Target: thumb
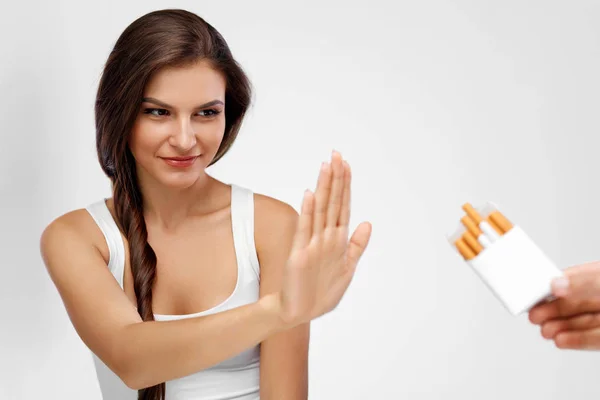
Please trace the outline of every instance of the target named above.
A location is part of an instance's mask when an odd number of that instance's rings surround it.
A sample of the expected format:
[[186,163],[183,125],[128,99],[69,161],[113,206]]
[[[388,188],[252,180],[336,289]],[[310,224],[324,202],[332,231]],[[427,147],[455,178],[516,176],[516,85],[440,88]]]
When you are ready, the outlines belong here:
[[349,244],[347,251],[347,267],[350,269],[354,269],[358,263],[360,258],[364,252],[369,242],[372,230],[372,225],[368,222],[362,222],[356,229],[352,235],[350,239]]
[[564,270],[562,277],[556,278],[552,281],[552,294],[557,297],[566,297],[579,298],[600,296],[600,262],[592,262],[570,267]]

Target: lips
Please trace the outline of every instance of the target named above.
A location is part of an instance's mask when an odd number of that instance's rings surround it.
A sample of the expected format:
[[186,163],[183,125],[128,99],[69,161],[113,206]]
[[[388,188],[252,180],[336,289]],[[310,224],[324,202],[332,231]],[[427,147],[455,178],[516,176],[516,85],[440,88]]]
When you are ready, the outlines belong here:
[[167,158],[163,157],[162,158],[168,165],[173,167],[184,168],[192,166],[196,160],[199,156],[188,156],[186,157],[171,157]]
[[179,161],[189,161],[194,159],[198,157],[199,156],[188,156],[186,157],[164,157],[162,158],[166,160]]

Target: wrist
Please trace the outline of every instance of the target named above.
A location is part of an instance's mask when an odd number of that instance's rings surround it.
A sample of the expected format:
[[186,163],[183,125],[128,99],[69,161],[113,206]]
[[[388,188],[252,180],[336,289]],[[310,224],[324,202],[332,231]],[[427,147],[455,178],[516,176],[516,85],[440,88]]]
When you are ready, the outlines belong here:
[[283,316],[281,298],[280,292],[275,292],[266,295],[260,298],[258,302],[262,310],[265,314],[270,322],[272,322],[275,331],[277,332],[285,330],[294,326],[290,321],[286,321],[286,320]]

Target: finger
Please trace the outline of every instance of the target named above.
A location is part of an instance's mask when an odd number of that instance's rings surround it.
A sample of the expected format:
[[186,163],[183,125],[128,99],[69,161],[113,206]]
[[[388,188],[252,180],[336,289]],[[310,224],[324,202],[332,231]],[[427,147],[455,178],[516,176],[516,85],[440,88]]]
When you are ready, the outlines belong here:
[[310,241],[312,230],[312,223],[314,203],[314,195],[310,190],[306,190],[302,202],[301,211],[297,225],[293,243],[292,246],[292,252],[306,247]]
[[578,331],[572,331],[562,332],[557,335],[554,340],[557,347],[563,349],[586,350],[600,350],[600,328],[595,328],[593,329]]
[[344,187],[343,191],[341,208],[340,213],[338,224],[341,226],[348,226],[350,221],[351,191],[351,171],[350,166],[344,159],[343,163],[344,169]]
[[325,223],[327,205],[331,188],[331,183],[332,173],[330,163],[323,163],[319,177],[315,196],[315,200],[313,224],[313,234],[318,235],[323,231]]
[[540,325],[551,319],[561,318],[559,300],[555,300],[555,301],[544,303],[534,307],[529,311],[529,320],[534,324]]
[[541,329],[541,333],[544,338],[550,339],[555,337],[559,333],[564,331],[581,330],[585,330],[600,327],[600,312],[595,313],[588,313],[579,315],[571,318],[550,320],[544,323]]
[[344,168],[341,156],[337,151],[334,151],[332,157],[332,181],[331,192],[329,198],[326,223],[326,226],[331,227],[336,227],[337,225],[340,214],[344,184]]
[[351,237],[349,246],[347,251],[347,255],[345,267],[339,281],[337,290],[346,291],[352,281],[355,274],[358,263],[361,257],[364,252],[369,241],[372,229],[371,224],[363,222],[363,223],[359,225]]
[[356,229],[350,239],[349,244],[347,251],[347,268],[352,269],[356,267],[360,258],[363,254],[369,242],[372,230],[371,224],[367,222],[362,222]]
[[600,311],[600,296],[598,297],[579,300],[578,299],[560,298],[545,304],[538,305],[530,310],[529,317],[530,321],[535,324],[542,324],[550,319],[565,318],[572,317],[581,314],[591,312],[596,312]]
[[574,265],[573,265],[563,270],[567,275],[571,275],[575,274],[584,273],[598,272],[600,269],[600,261],[592,261]]
[[600,263],[596,262],[592,262],[567,268],[563,271],[564,276],[553,280],[552,285],[552,293],[557,297],[576,297],[581,298],[591,296],[600,296]]

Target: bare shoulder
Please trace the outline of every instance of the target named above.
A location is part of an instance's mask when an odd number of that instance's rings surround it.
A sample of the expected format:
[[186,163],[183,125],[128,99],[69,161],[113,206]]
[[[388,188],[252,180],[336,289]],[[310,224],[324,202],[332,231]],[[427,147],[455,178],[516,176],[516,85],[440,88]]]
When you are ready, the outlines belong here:
[[97,249],[104,256],[105,251],[102,251],[102,235],[95,225],[95,223],[86,209],[77,209],[68,212],[52,220],[44,229],[40,237],[40,251],[47,268],[56,264],[47,262],[51,258],[53,258],[69,250],[69,244],[79,243],[84,244]]
[[66,213],[56,218],[48,224],[42,233],[41,238],[41,246],[44,247],[51,244],[58,237],[66,235],[84,235],[85,233],[86,217],[87,211],[83,209],[78,209]]
[[291,239],[295,231],[298,218],[298,213],[292,206],[287,203],[272,197],[262,194],[254,193],[255,213],[255,233],[257,244],[262,243],[280,240]]
[[254,193],[255,227],[254,233],[257,256],[260,264],[260,274],[261,278],[260,289],[261,296],[279,290],[281,283],[283,268],[290,252],[299,216],[296,210],[290,205],[280,200],[265,195]]

